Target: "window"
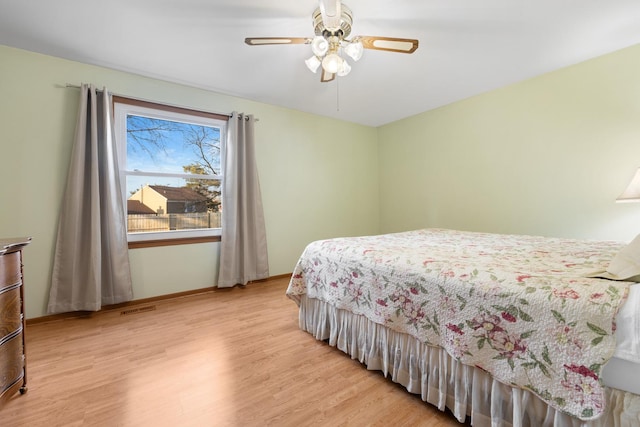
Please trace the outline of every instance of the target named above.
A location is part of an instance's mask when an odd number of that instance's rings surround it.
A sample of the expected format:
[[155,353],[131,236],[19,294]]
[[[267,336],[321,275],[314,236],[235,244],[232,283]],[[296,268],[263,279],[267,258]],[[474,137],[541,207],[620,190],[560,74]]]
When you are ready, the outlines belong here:
[[129,242],[179,240],[220,236],[221,196],[222,181],[221,168],[221,154],[222,140],[225,136],[228,117],[224,116],[118,97],[114,97],[114,119],[115,137],[118,148],[121,184],[127,212],[127,228]]

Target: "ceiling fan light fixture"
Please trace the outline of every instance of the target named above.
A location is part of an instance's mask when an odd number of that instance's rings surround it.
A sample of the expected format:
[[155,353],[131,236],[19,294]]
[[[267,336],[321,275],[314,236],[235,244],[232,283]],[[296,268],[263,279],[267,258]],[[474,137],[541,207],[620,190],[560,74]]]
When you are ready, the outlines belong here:
[[329,44],[327,40],[322,36],[315,36],[311,43],[311,47],[314,55],[320,57],[324,56],[327,52],[329,48]]
[[328,73],[335,74],[343,67],[344,60],[336,53],[331,53],[326,55],[322,61],[322,66],[324,70]]
[[362,42],[358,41],[354,41],[347,44],[344,48],[344,52],[355,61],[357,61],[362,57],[364,49]]
[[324,83],[334,81],[337,76],[345,76],[349,74],[352,67],[346,60],[358,61],[362,58],[365,49],[372,49],[384,51],[411,54],[418,48],[419,40],[415,39],[359,35],[349,38],[351,33],[353,21],[353,15],[349,7],[342,3],[342,0],[319,0],[319,6],[312,14],[314,37],[253,37],[245,38],[245,43],[252,46],[265,45],[299,44],[310,45],[314,56],[305,60],[305,64],[311,72],[316,73],[322,67],[320,82]]
[[305,63],[308,68],[311,72],[316,73],[321,64],[321,62],[318,57],[314,55],[306,60],[305,59]]

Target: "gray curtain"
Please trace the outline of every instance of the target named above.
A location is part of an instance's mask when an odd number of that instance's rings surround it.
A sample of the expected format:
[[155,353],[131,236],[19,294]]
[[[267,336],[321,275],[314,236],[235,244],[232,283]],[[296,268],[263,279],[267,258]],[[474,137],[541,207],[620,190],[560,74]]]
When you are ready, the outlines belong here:
[[64,196],[61,206],[48,307],[49,314],[74,311],[97,311],[103,306],[131,300],[133,296],[128,252],[126,219],[120,183],[111,115],[111,98],[106,89],[97,92],[95,87],[83,84],[80,89],[80,101],[74,143]]
[[244,285],[250,281],[267,278],[269,274],[266,236],[262,200],[255,157],[254,116],[234,112],[229,120],[226,141],[222,151],[223,175],[222,208],[222,229],[220,263],[218,287],[231,287],[237,284]]

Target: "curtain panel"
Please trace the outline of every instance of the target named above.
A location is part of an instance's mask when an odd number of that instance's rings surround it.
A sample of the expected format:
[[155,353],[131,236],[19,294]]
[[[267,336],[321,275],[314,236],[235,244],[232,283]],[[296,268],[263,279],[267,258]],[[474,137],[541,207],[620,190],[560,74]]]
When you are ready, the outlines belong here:
[[83,84],[80,89],[80,100],[72,155],[64,195],[61,206],[55,250],[50,293],[47,311],[51,314],[74,311],[98,311],[102,306],[131,300],[133,296],[128,252],[127,231],[124,202],[122,197],[111,113],[111,97],[106,89],[98,91],[91,85]]
[[223,181],[222,202],[222,231],[218,287],[231,287],[238,284],[244,285],[251,281],[269,277],[266,233],[261,193],[255,156],[255,120],[253,116],[234,112],[228,122],[227,137],[222,152]]

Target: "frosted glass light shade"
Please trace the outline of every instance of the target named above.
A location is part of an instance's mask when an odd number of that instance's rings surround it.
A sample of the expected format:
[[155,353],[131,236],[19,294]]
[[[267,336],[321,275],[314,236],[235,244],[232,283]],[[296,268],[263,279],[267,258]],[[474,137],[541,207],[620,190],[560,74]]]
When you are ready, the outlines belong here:
[[355,61],[357,61],[362,57],[364,49],[362,43],[359,41],[355,42],[354,42],[347,44],[344,48],[344,52]]
[[314,73],[316,73],[321,63],[317,56],[313,56],[304,61],[309,70],[313,72]]
[[320,36],[315,36],[311,44],[312,51],[314,55],[320,57],[324,56],[327,52],[329,47],[329,43],[328,42],[324,37]]
[[334,53],[329,53],[322,61],[322,66],[324,70],[328,73],[336,74],[341,68],[343,64],[343,60],[338,54]]
[[341,77],[345,76],[349,74],[351,70],[351,67],[346,60],[342,60],[342,65],[339,70],[338,69],[337,75]]
[[640,168],[636,172],[636,173],[627,187],[624,191],[616,200],[616,202],[640,202]]

